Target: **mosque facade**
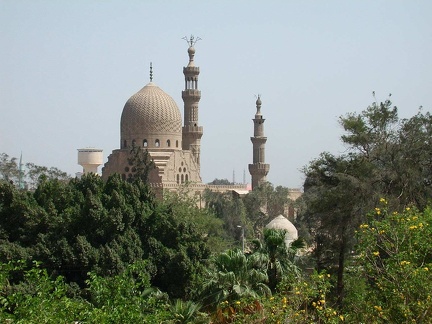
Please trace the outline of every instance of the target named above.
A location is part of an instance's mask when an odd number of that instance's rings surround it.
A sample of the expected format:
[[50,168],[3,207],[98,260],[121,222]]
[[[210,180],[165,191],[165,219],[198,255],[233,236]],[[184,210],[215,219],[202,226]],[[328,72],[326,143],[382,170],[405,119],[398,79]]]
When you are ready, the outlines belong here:
[[[201,95],[198,85],[200,69],[194,62],[196,38],[192,37],[188,40],[189,46],[188,50],[189,62],[183,69],[185,84],[182,94],[183,104],[183,121],[180,110],[172,97],[166,93],[152,81],[152,72],[150,68],[150,82],[129,98],[122,111],[120,126],[120,148],[112,151],[102,170],[102,178],[107,179],[111,174],[118,173],[125,180],[134,176],[135,168],[130,162],[130,153],[134,146],[147,151],[155,166],[149,173],[149,183],[158,197],[166,191],[176,191],[187,183],[189,191],[199,196],[206,189],[222,192],[227,191],[237,191],[240,195],[248,192],[246,184],[226,185],[209,185],[202,182],[200,168],[201,139],[203,135],[203,127],[199,122],[199,103]],[[264,145],[266,139],[263,132],[263,119],[260,111],[261,99],[257,99],[257,113],[254,120],[254,137],[252,138],[254,155],[253,162],[249,167],[252,178],[252,183],[256,186],[265,181],[270,165],[264,164]]]

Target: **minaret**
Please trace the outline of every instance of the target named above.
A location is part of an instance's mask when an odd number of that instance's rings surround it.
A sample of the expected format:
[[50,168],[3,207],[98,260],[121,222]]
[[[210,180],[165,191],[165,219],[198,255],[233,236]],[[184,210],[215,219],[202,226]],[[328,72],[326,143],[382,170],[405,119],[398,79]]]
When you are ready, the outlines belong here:
[[198,124],[198,105],[201,97],[201,93],[198,89],[198,85],[199,67],[196,67],[194,63],[194,56],[195,52],[194,45],[200,39],[199,37],[195,38],[191,35],[190,39],[184,38],[189,44],[188,52],[189,56],[189,62],[187,66],[183,68],[183,73],[185,77],[185,89],[182,93],[182,98],[184,102],[184,125],[182,129],[182,150],[190,150],[197,164],[198,168],[200,168],[200,141],[203,134],[203,127]]
[[256,103],[257,111],[253,120],[254,124],[254,135],[251,139],[253,146],[253,164],[249,164],[249,171],[251,175],[252,179],[252,190],[256,189],[262,184],[266,182],[266,175],[269,173],[270,165],[265,163],[265,144],[268,138],[264,136],[264,119],[260,111],[262,103],[259,94]]

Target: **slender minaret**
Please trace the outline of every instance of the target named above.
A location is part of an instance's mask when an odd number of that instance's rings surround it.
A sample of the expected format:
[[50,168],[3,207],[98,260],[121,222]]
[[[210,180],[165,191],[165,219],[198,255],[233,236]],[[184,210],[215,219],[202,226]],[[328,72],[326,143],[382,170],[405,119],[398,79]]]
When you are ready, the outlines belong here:
[[265,163],[265,144],[268,138],[264,136],[264,119],[260,111],[262,103],[259,94],[256,103],[257,111],[253,120],[254,124],[254,135],[251,139],[253,146],[253,164],[249,164],[249,171],[251,175],[252,179],[252,190],[254,190],[262,184],[266,182],[266,175],[269,173],[270,165]]
[[190,150],[197,164],[198,168],[200,168],[200,141],[203,134],[203,127],[198,124],[198,105],[201,97],[201,93],[198,89],[198,85],[199,67],[196,67],[194,63],[194,56],[195,52],[194,45],[201,38],[192,36],[188,39],[187,37],[184,38],[189,44],[188,52],[189,56],[189,62],[187,66],[183,68],[183,73],[185,77],[185,89],[182,93],[182,98],[184,102],[184,125],[182,129],[182,150]]

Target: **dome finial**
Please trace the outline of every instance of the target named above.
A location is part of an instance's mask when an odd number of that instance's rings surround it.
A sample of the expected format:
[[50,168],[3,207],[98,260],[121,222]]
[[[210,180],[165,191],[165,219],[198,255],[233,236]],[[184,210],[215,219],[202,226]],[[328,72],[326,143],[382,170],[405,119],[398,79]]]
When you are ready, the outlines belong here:
[[150,62],[150,81],[151,83],[153,79],[153,75],[152,62]]

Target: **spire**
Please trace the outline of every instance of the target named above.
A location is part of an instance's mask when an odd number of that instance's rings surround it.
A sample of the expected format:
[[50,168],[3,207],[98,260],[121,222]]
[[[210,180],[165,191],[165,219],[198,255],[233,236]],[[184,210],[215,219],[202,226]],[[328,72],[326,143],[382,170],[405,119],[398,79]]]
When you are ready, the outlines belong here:
[[199,120],[198,116],[199,110],[199,102],[202,94],[198,88],[199,67],[195,67],[194,60],[195,50],[194,46],[201,38],[191,35],[190,38],[184,37],[182,38],[187,41],[189,46],[188,50],[189,60],[188,65],[182,69],[185,77],[185,88],[182,92],[182,98],[184,102],[184,124],[182,130],[182,146],[183,150],[189,150],[191,153],[199,169],[200,165],[200,141],[203,134],[203,127],[199,125]]
[[253,163],[249,165],[249,171],[251,175],[252,179],[252,190],[254,190],[262,184],[266,182],[266,177],[270,169],[270,165],[265,163],[265,144],[268,138],[264,136],[264,119],[261,113],[261,106],[262,104],[260,95],[258,95],[256,102],[256,107],[257,111],[253,120],[254,124],[254,135],[251,139],[253,146]]
[[150,62],[150,81],[151,83],[153,79],[153,75],[152,62]]

